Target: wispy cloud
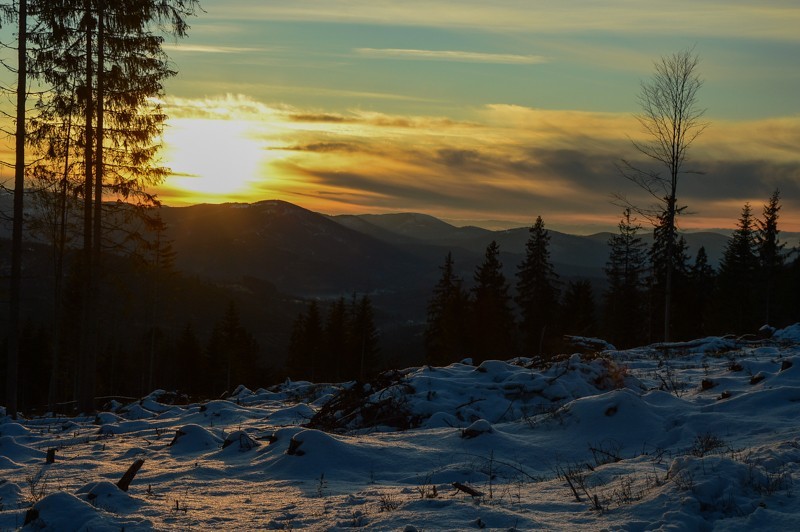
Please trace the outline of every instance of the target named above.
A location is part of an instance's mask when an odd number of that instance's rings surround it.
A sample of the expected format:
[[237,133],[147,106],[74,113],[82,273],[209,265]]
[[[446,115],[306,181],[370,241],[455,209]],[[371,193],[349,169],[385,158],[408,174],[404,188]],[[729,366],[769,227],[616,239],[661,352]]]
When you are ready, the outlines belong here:
[[545,57],[537,55],[523,55],[488,53],[461,51],[433,50],[407,49],[398,49],[358,48],[354,51],[362,56],[385,59],[421,60],[467,62],[486,63],[513,64],[538,64],[548,62]]
[[393,0],[278,0],[266,3],[255,0],[227,0],[219,15],[225,19],[313,21],[317,22],[375,24],[477,29],[483,31],[509,32],[533,32],[550,35],[571,32],[598,31],[618,34],[708,36],[800,41],[800,9],[794,3],[781,0],[764,0],[757,2],[745,0],[674,0],[668,3],[658,0],[612,0],[601,2],[594,0],[573,0],[569,2],[544,2],[509,0],[486,2],[482,0],[407,0],[400,2]]
[[242,47],[209,45],[193,44],[177,43],[165,43],[161,46],[168,52],[177,53],[221,54],[263,53],[270,50],[263,48]]

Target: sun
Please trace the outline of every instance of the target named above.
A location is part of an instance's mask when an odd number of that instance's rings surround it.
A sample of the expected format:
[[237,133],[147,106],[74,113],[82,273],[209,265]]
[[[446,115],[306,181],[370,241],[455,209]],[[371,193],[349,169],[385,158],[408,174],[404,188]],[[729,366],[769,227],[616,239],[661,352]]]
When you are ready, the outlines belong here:
[[249,121],[199,118],[169,119],[163,138],[163,159],[173,174],[168,180],[169,188],[175,192],[171,195],[182,196],[182,200],[191,202],[193,198],[213,197],[220,199],[239,197],[248,193],[255,182],[263,178],[259,172],[267,157],[262,143],[256,138],[254,125]]

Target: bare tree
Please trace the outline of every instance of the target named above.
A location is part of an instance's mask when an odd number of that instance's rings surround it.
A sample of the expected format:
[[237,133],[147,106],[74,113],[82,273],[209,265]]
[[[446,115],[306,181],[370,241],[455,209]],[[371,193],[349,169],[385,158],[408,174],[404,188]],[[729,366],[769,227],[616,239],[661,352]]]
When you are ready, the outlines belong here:
[[703,119],[705,109],[699,107],[697,94],[703,83],[697,72],[699,60],[692,47],[665,57],[654,63],[655,71],[649,80],[642,82],[638,101],[642,111],[636,116],[649,140],[632,140],[633,147],[646,158],[643,163],[623,159],[619,167],[622,175],[650,194],[656,201],[656,208],[634,207],[636,211],[653,220],[661,216],[667,232],[667,243],[666,256],[668,260],[665,291],[664,342],[669,341],[670,311],[672,300],[672,275],[674,267],[671,263],[676,239],[676,217],[685,207],[678,207],[677,192],[680,175],[698,173],[684,168],[689,147],[708,125]]

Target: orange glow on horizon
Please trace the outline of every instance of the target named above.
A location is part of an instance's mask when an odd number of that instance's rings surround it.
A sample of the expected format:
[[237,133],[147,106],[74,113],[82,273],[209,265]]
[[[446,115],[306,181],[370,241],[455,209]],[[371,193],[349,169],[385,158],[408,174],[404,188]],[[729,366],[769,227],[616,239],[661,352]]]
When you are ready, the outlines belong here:
[[[446,219],[472,221],[531,221],[541,214],[550,229],[581,233],[615,231],[622,211],[611,202],[613,193],[635,193],[616,172],[612,162],[631,153],[629,135],[639,135],[639,127],[634,117],[626,114],[543,110],[507,105],[491,105],[472,110],[471,120],[418,116],[397,116],[356,110],[341,114],[267,105],[242,97],[229,96],[217,99],[183,100],[165,108],[172,117],[165,131],[162,158],[173,173],[156,191],[164,205],[183,206],[200,203],[253,202],[277,198],[325,214],[372,214],[419,212]],[[800,117],[749,123],[720,123],[694,147],[695,161],[707,155],[714,161],[759,161],[763,143],[770,147],[768,164],[800,165],[800,157],[784,143],[775,143],[761,134],[748,138],[745,133],[779,125],[782,139],[800,134]],[[766,198],[744,200],[729,194],[727,199],[697,197],[686,199],[695,215],[681,217],[681,228],[691,230],[734,228],[744,202],[749,200],[757,217]],[[797,199],[784,196],[780,229],[789,232],[800,231]]]

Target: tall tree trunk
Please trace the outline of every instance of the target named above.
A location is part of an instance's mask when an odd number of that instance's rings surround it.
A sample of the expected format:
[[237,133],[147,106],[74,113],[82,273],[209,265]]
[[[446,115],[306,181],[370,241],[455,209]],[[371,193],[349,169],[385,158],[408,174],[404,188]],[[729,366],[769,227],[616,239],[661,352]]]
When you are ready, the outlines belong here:
[[104,117],[105,77],[104,65],[105,57],[105,41],[104,37],[105,21],[104,1],[100,0],[98,4],[97,27],[97,49],[96,86],[97,93],[95,105],[96,109],[96,126],[95,137],[96,141],[94,187],[94,209],[93,232],[94,272],[96,278],[99,273],[99,264],[102,246],[101,229],[102,215],[104,160]]
[[[62,319],[63,280],[66,245],[68,186],[70,163],[70,152],[72,128],[72,110],[67,118],[65,157],[60,189],[58,194],[56,218],[57,232],[54,236],[54,261],[53,314],[52,335],[53,341],[51,371],[48,392],[48,410],[54,413],[55,403],[57,395],[61,353],[63,328]],[[75,92],[73,87],[73,93],[70,102],[70,109],[74,109],[74,100]]]
[[675,229],[676,199],[674,193],[668,199],[667,226],[666,263],[665,295],[664,304],[664,330],[663,341],[666,343],[670,341],[671,307],[672,309],[673,281],[674,260],[673,260],[676,231]]
[[94,280],[93,263],[93,226],[92,222],[93,192],[94,134],[93,130],[94,106],[92,93],[94,80],[93,61],[93,22],[91,14],[91,0],[85,0],[85,40],[86,52],[85,79],[85,153],[84,157],[85,167],[84,193],[83,278],[83,300],[81,342],[78,372],[79,376],[79,409],[86,413],[92,412],[94,408],[95,335],[95,295],[93,291]]
[[17,88],[15,178],[13,203],[12,258],[10,286],[10,301],[9,332],[6,379],[6,402],[7,414],[15,418],[17,414],[18,404],[18,374],[21,306],[22,240],[24,205],[25,146],[27,50],[27,0],[19,0],[18,27],[18,77]]

